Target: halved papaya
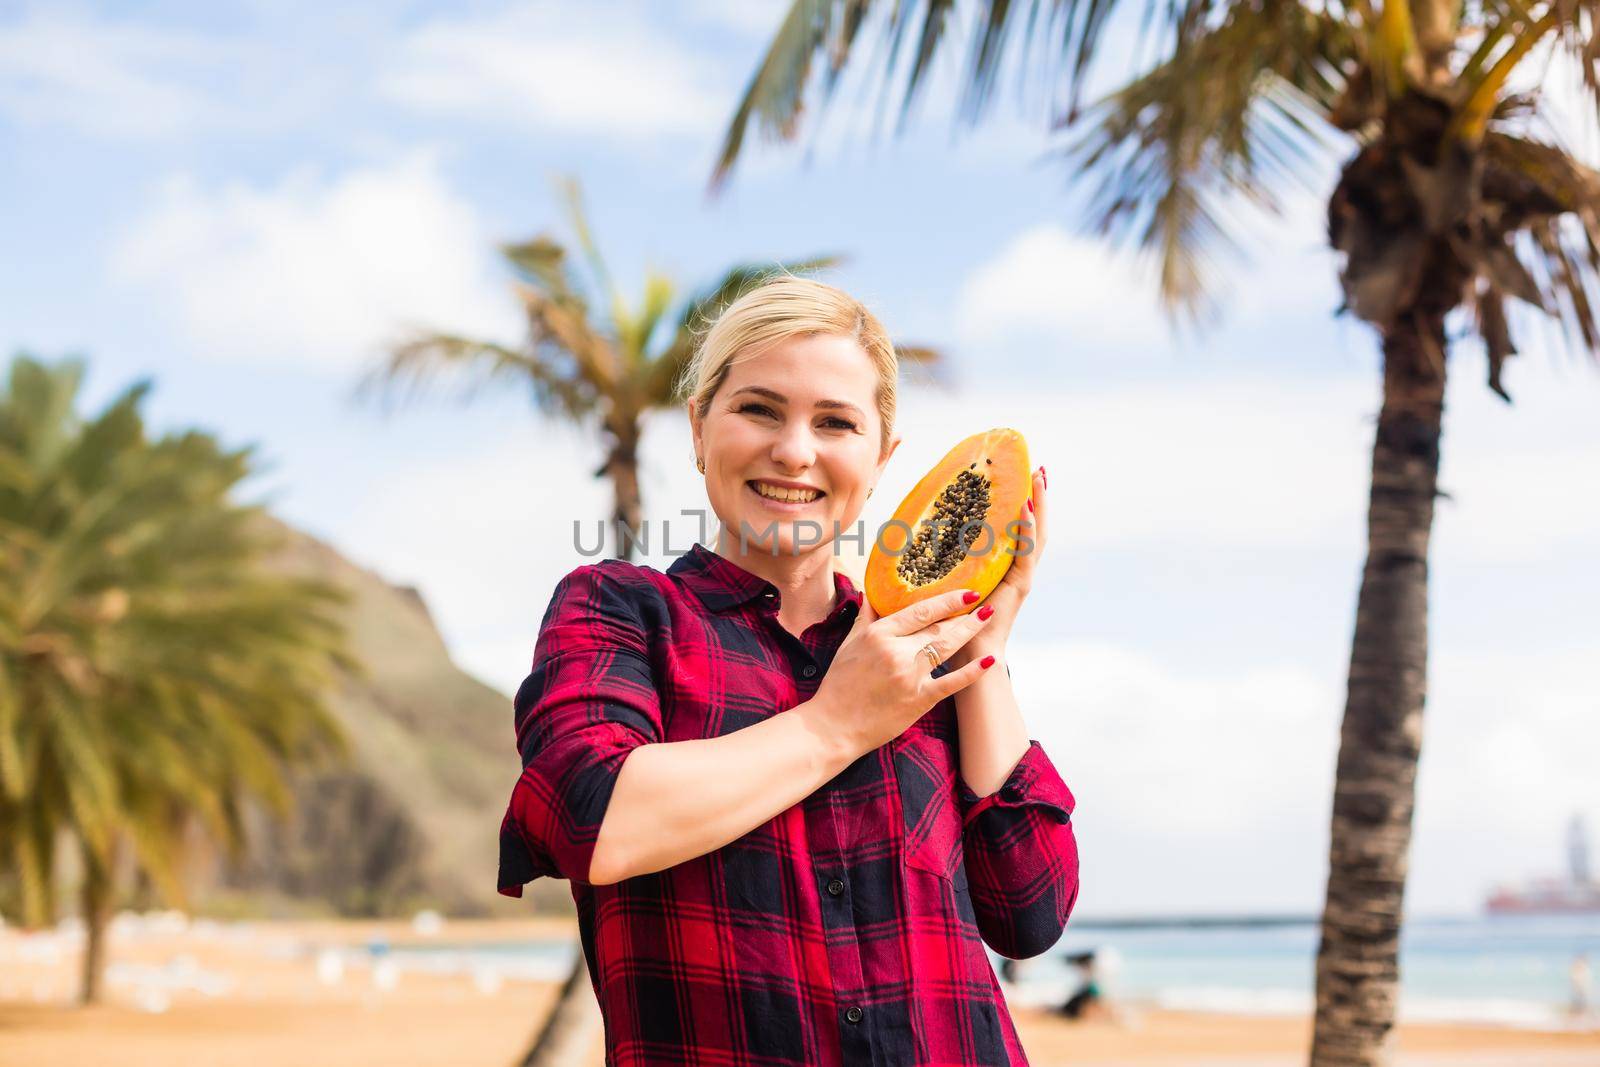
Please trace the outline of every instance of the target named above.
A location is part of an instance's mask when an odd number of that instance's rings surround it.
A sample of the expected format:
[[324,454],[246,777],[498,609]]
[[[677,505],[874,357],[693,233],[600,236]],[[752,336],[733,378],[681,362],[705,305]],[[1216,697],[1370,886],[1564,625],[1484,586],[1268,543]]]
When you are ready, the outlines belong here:
[[956,588],[971,588],[985,599],[1002,580],[1018,550],[1018,519],[1025,501],[1031,498],[1032,480],[1026,443],[1021,433],[1004,427],[969,436],[952,449],[911,491],[879,533],[865,567],[864,593],[880,617],[911,604]]

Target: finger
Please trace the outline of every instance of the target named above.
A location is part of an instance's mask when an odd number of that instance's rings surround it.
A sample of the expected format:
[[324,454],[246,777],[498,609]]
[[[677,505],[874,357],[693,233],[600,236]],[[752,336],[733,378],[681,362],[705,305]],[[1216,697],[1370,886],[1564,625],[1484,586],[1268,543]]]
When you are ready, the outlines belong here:
[[858,607],[856,620],[851,629],[852,633],[858,630],[863,629],[879,618],[871,603],[870,599],[863,593]]
[[968,601],[967,595],[971,590],[955,589],[909,605],[885,617],[890,625],[891,633],[900,636],[917,632],[935,621],[969,609],[978,601],[975,595]]
[[1033,516],[1037,531],[1037,538],[1042,546],[1047,539],[1048,527],[1047,479],[1042,466],[1038,475],[1038,485],[1035,491]]
[[872,606],[869,598],[863,592],[856,613],[856,617],[850,628],[841,642],[841,646],[845,643],[855,639],[879,618]]
[[933,644],[942,662],[965,645],[988,623],[988,618],[980,618],[981,609],[975,612],[936,622],[913,635],[919,647],[924,644]]
[[1041,471],[1036,470],[1033,475],[1031,509],[1028,500],[1024,502],[1018,517],[1019,542],[1011,570],[1015,575],[1008,572],[1007,577],[1014,584],[1020,583],[1025,585],[1031,581],[1032,574],[1043,546],[1043,532],[1039,518],[1044,489],[1044,481]]
[[[943,674],[937,678],[929,677],[925,691],[928,697],[935,703],[968,687],[989,671],[999,667],[998,661],[990,656],[967,664],[956,670]],[[990,666],[984,666],[986,660]]]

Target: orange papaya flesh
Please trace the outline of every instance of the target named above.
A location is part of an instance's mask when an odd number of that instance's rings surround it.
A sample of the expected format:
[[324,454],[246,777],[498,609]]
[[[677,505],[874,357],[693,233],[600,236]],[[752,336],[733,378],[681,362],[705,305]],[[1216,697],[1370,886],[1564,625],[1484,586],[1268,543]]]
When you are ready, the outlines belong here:
[[911,491],[879,532],[866,564],[863,590],[878,615],[888,615],[918,601],[955,589],[973,589],[986,599],[1010,569],[1018,548],[1021,511],[1032,493],[1032,480],[1026,441],[1018,431],[998,427],[961,440]]

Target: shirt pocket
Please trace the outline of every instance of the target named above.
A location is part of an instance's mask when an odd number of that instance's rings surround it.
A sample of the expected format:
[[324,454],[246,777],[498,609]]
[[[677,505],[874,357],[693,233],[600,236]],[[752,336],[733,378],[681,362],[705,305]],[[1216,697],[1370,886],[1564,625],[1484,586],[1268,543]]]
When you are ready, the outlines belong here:
[[954,882],[962,866],[962,822],[956,794],[958,758],[954,744],[919,722],[895,739],[890,751],[903,831],[903,853],[906,865],[930,872]]

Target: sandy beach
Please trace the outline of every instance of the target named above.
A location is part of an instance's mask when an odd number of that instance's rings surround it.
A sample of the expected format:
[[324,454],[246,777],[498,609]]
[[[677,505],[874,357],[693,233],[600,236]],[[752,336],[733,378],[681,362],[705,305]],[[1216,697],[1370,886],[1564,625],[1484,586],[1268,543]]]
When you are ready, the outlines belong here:
[[[289,1063],[311,1067],[382,1062],[388,1067],[479,1064],[499,1066],[512,1063],[556,995],[555,982],[487,972],[432,973],[385,964],[368,947],[380,944],[491,942],[561,936],[574,929],[568,919],[445,921],[436,928],[407,922],[306,922],[221,923],[148,917],[125,919],[114,929],[104,1005],[86,1009],[74,1006],[81,939],[55,932],[25,934],[11,927],[0,931],[0,1065],[167,1067],[176,1064],[248,1065]],[[1304,1063],[1310,1020],[1178,1013],[1130,1006],[1122,1020],[1073,1023],[1025,1007],[1012,1007],[1033,1065],[1091,1067],[1137,1064],[1149,1067],[1288,1067]],[[1600,1065],[1600,1032],[1544,1032],[1461,1025],[1402,1025],[1399,1063],[1405,1067],[1486,1067],[1499,1064]],[[603,1065],[601,1036],[597,1028],[589,1063]]]

